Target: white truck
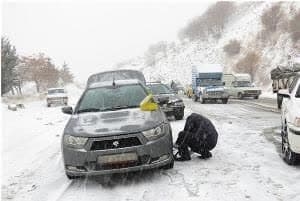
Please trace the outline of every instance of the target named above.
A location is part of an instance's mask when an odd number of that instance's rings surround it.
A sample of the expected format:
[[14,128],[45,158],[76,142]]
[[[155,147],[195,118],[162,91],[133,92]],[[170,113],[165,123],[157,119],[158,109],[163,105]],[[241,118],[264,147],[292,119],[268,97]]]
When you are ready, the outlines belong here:
[[228,95],[226,91],[225,90],[224,85],[222,82],[223,68],[224,67],[219,64],[201,64],[197,66],[193,66],[192,71],[192,80],[193,98],[194,102],[199,100],[202,105],[208,101],[214,101],[221,100],[223,104],[227,104],[228,100]]
[[248,74],[224,74],[222,79],[225,84],[226,90],[230,97],[235,97],[241,99],[242,99],[245,97],[253,97],[254,99],[258,99],[260,94],[261,94],[261,89],[257,87],[255,87],[251,80],[251,76]]

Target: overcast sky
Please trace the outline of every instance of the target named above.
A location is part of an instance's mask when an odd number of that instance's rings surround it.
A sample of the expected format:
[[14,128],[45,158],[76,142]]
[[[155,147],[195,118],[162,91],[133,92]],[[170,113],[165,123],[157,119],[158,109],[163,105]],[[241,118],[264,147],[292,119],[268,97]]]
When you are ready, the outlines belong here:
[[149,45],[164,40],[169,41],[173,41],[177,39],[178,30],[184,26],[189,20],[196,16],[201,15],[212,2],[204,1],[183,3],[183,1],[177,1],[173,3],[169,1],[157,1],[152,3],[145,1],[140,3],[136,2],[129,2],[125,3],[117,2],[113,2],[93,1],[88,3],[84,0],[75,2],[66,1],[60,2],[45,2],[29,1],[23,2],[15,0],[13,1],[5,1],[2,5],[2,35],[7,36],[16,47],[19,55],[28,55],[40,52],[43,52],[54,60],[55,64],[60,65],[65,61],[68,63],[77,80],[85,82],[89,74],[109,69],[114,63],[142,55]]

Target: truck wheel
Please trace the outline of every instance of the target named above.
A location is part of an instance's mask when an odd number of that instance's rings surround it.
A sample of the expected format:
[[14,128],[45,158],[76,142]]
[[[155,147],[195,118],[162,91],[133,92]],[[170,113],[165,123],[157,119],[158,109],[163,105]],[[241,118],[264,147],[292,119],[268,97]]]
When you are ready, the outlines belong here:
[[243,97],[242,93],[238,93],[238,99],[243,99]]
[[225,104],[227,104],[228,100],[228,98],[226,99],[222,99],[222,103]]
[[277,105],[278,109],[281,109],[283,98],[281,95],[277,94]]
[[203,99],[201,95],[199,99],[201,104],[205,104],[206,99],[205,101],[204,97]]

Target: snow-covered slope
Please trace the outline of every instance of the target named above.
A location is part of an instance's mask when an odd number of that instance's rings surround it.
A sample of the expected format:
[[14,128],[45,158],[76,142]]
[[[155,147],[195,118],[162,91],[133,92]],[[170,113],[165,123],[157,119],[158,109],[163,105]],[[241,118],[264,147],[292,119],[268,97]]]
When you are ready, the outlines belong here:
[[[261,40],[261,35],[263,27],[261,20],[261,15],[275,3],[269,2],[247,2],[243,3],[237,3],[237,9],[229,19],[219,40],[211,38],[207,38],[207,40],[188,42],[190,41],[177,42],[176,45],[168,48],[166,56],[157,56],[156,61],[154,66],[146,66],[142,56],[131,60],[126,64],[125,62],[120,68],[130,68],[142,70],[146,77],[146,79],[151,81],[160,80],[168,83],[172,80],[178,80],[184,85],[191,83],[191,66],[203,63],[219,63],[225,66],[225,72],[233,72],[237,62],[249,52],[254,52],[259,56],[258,67],[254,74],[254,80],[258,86],[262,86],[265,90],[269,90],[271,85],[271,81],[269,77],[269,72],[279,64],[285,64],[287,61],[287,56],[295,51],[299,51],[299,46],[297,47],[292,43],[290,35],[286,30],[280,30],[267,36],[269,40]],[[241,50],[238,55],[229,57],[224,53],[223,48],[229,41],[235,39],[241,42]],[[281,10],[289,20],[300,7],[300,2],[283,2],[281,5]]]

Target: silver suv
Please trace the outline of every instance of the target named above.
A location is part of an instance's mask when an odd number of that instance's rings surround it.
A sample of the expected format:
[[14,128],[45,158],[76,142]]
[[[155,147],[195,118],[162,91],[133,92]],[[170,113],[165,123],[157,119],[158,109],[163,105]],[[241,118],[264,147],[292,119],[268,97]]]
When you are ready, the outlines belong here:
[[119,173],[142,170],[161,167],[166,169],[172,168],[174,163],[172,151],[172,134],[170,125],[163,112],[156,104],[151,96],[141,82],[137,80],[118,80],[91,84],[85,90],[74,110],[70,107],[65,107],[62,109],[64,113],[72,115],[64,130],[62,144],[63,158],[67,177],[71,179],[80,176]]

